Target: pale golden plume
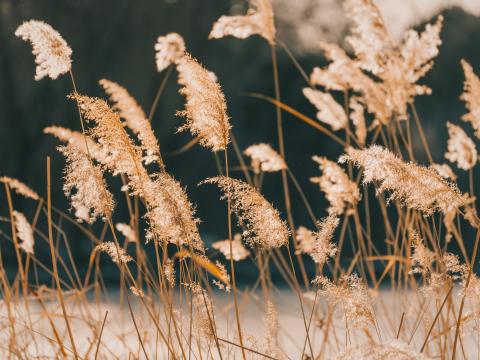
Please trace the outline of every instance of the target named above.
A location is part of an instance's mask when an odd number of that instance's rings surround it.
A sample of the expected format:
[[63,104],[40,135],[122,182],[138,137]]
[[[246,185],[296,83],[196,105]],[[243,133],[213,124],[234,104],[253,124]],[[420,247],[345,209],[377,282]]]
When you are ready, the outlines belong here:
[[472,169],[478,161],[478,153],[475,144],[465,132],[462,128],[447,121],[448,132],[449,136],[447,144],[448,150],[445,154],[445,158],[451,162],[456,164],[460,169],[467,170]]
[[228,16],[221,16],[214,24],[209,36],[210,39],[214,38],[216,39],[231,35],[237,38],[244,39],[252,35],[259,35],[266,39],[271,45],[275,44],[276,31],[275,27],[273,10],[271,0],[249,0],[249,8],[246,15]]
[[58,126],[51,126],[44,128],[43,133],[53,135],[61,141],[71,144],[79,149],[78,150],[88,155],[93,159],[102,163],[105,159],[105,153],[100,146],[92,138],[77,131],[72,130]]
[[461,96],[460,99],[464,101],[469,112],[462,116],[462,119],[467,122],[470,122],[475,131],[475,136],[480,139],[480,81],[479,77],[475,74],[471,65],[466,61],[462,59],[461,64],[462,65],[465,77],[464,86],[464,91]]
[[1,176],[0,178],[0,182],[8,185],[10,189],[15,191],[18,194],[31,199],[36,200],[40,200],[40,196],[28,186],[16,179],[5,176]]
[[351,275],[345,275],[341,277],[338,284],[332,282],[324,276],[318,276],[311,282],[319,287],[319,295],[326,298],[331,306],[338,306],[343,310],[345,318],[349,327],[364,330],[375,327],[375,317],[372,305],[372,300],[366,285],[355,273]]
[[19,247],[27,253],[30,254],[34,254],[34,234],[31,225],[28,221],[23,213],[14,210],[13,214],[15,222],[16,232],[17,237],[21,240]]
[[317,223],[317,232],[311,231],[304,227],[299,227],[296,232],[298,245],[297,253],[304,253],[310,255],[316,264],[321,268],[322,268],[329,258],[334,257],[338,250],[335,244],[332,243],[334,232],[338,226],[340,220],[334,215],[330,215]]
[[109,255],[112,261],[117,264],[123,264],[123,266],[134,259],[126,253],[125,249],[118,246],[113,242],[107,241],[109,242],[104,242],[96,246],[94,249],[95,252],[103,252]]
[[235,213],[239,221],[240,225],[246,229],[243,235],[248,243],[253,246],[268,250],[288,244],[289,232],[285,222],[280,217],[278,211],[254,188],[245,182],[222,176],[206,179],[200,184],[216,184],[225,194],[223,198],[229,197],[232,202],[232,209]]
[[164,36],[159,36],[156,43],[154,47],[156,53],[155,56],[157,71],[160,72],[167,68],[170,64],[177,64],[181,60],[185,53],[185,43],[183,38],[179,34],[175,33],[170,33]]
[[405,162],[383,147],[376,145],[363,150],[358,150],[351,148],[347,149],[347,154],[341,157],[340,162],[348,161],[359,167],[363,168],[363,183],[378,182],[377,193],[389,192],[389,200],[397,200],[407,207],[421,211],[428,215],[438,211],[446,214],[455,214],[459,209],[470,202],[468,195],[460,192],[456,184],[447,181],[441,177],[432,169],[424,167],[412,162]]
[[42,21],[32,20],[25,22],[16,29],[15,35],[32,44],[32,52],[35,57],[36,69],[35,80],[39,80],[46,76],[55,79],[60,75],[64,74],[70,71],[71,67],[71,60],[72,50],[60,34],[48,24]]
[[453,171],[449,165],[445,163],[442,164],[432,164],[430,167],[436,171],[441,177],[448,180],[449,179],[456,182],[457,176]]
[[121,118],[123,118],[127,127],[130,128],[140,141],[142,149],[145,154],[143,159],[146,165],[156,161],[158,161],[160,157],[160,150],[159,145],[152,128],[150,122],[147,118],[143,110],[137,102],[124,87],[112,81],[105,79],[99,80],[99,82],[109,96],[110,100],[113,104],[113,110],[117,111]]
[[65,156],[67,163],[65,169],[64,185],[63,189],[67,197],[70,197],[72,207],[75,209],[75,215],[79,221],[85,221],[92,224],[99,216],[105,219],[111,217],[114,209],[114,201],[113,196],[108,189],[101,170],[99,166],[95,165],[87,155],[72,144],[68,144],[57,149]]
[[347,210],[351,209],[357,204],[360,199],[360,192],[356,183],[350,180],[348,176],[340,166],[324,157],[317,156],[313,156],[313,160],[318,164],[323,174],[319,177],[313,177],[309,179],[313,183],[319,184],[320,190],[324,192],[326,197],[330,204],[328,211],[331,214],[341,215]]
[[200,140],[200,144],[216,152],[217,151],[226,149],[229,142],[229,132],[231,127],[227,113],[225,97],[219,84],[209,71],[208,71],[194,59],[190,55],[186,55],[181,62],[176,66],[179,74],[178,83],[183,86],[179,91],[186,99],[185,110],[178,112],[178,114],[186,118],[186,124],[179,128],[179,131],[189,129],[193,136],[199,136]]
[[303,93],[308,100],[313,104],[318,111],[316,115],[317,119],[322,122],[331,126],[332,130],[336,131],[346,127],[347,125],[348,119],[343,107],[333,98],[331,94],[309,88],[304,88]]
[[219,251],[224,255],[227,260],[233,259],[235,261],[240,261],[246,258],[250,255],[250,252],[243,246],[242,242],[242,238],[241,234],[235,234],[231,243],[232,248],[232,252],[230,252],[230,242],[228,239],[226,240],[219,241],[212,243],[212,248],[213,248]]
[[130,225],[123,223],[117,223],[115,226],[116,230],[120,232],[126,239],[127,241],[136,243],[139,241],[137,235],[135,231]]
[[264,143],[260,143],[249,146],[244,152],[245,155],[251,158],[251,165],[254,171],[254,173],[259,174],[261,171],[266,172],[275,172],[288,168],[283,158],[276,151],[272,149],[270,145]]

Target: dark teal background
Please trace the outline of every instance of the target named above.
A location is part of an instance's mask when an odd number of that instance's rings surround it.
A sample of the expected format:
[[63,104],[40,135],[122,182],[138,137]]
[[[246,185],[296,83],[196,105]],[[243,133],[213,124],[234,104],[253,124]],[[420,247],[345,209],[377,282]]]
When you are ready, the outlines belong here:
[[[53,201],[60,208],[67,210],[69,206],[62,192],[61,182],[63,159],[54,149],[58,142],[42,133],[44,127],[54,124],[79,130],[79,122],[75,107],[65,96],[72,90],[68,75],[55,80],[45,79],[38,82],[33,80],[35,68],[30,46],[14,36],[15,29],[24,20],[39,19],[47,22],[60,32],[73,49],[73,68],[79,92],[96,96],[104,96],[98,84],[99,79],[108,78],[126,87],[148,113],[155,93],[164,75],[156,72],[153,46],[158,36],[171,32],[178,32],[185,38],[188,50],[210,70],[215,72],[225,92],[234,132],[242,149],[253,143],[264,142],[277,146],[274,108],[270,104],[246,96],[247,91],[273,95],[273,86],[270,48],[262,38],[207,40],[213,21],[230,9],[230,2],[221,0],[135,1],[64,0],[0,0],[0,174],[21,179],[42,195],[46,195],[45,165],[47,156],[52,156]],[[453,8],[444,13],[443,44],[433,69],[423,82],[433,88],[433,95],[418,98],[417,104],[435,160],[442,163],[447,138],[445,121],[453,121],[473,135],[470,125],[459,120],[465,110],[459,96],[462,91],[463,76],[459,61],[465,57],[480,74],[480,19]],[[198,147],[178,156],[168,155],[192,139],[188,133],[175,134],[175,129],[183,122],[174,113],[183,108],[183,98],[177,93],[176,74],[172,72],[153,122],[153,127],[162,147],[168,171],[184,184],[191,199],[197,206],[201,232],[207,244],[226,237],[225,204],[217,199],[219,194],[213,187],[196,187],[199,181],[216,174],[214,158],[208,150]],[[326,203],[317,186],[309,182],[309,178],[320,173],[310,157],[316,154],[335,159],[341,154],[341,148],[316,130],[285,114],[286,160],[301,184],[319,218],[326,215]],[[279,48],[279,68],[283,101],[313,118],[316,110],[304,99],[301,90],[306,84],[285,53]],[[66,224],[71,246],[80,267],[85,267],[91,248],[89,241]],[[265,179],[265,196],[284,212],[280,176],[268,174]],[[293,207],[297,225],[313,226],[292,186]],[[325,64],[321,54],[297,54],[298,60],[309,74],[313,66]],[[16,266],[9,242],[2,238],[0,243],[4,262],[10,270]],[[31,202],[16,197],[14,206],[32,218],[34,208]],[[124,203],[119,203],[115,215],[115,221],[127,221]],[[8,210],[3,189],[0,193],[0,215],[7,216]],[[47,247],[43,244],[36,247],[37,255],[48,263]],[[419,140],[415,137],[419,161],[425,160]],[[251,265],[245,264],[239,269],[247,279]],[[462,175],[459,181],[461,188],[467,189],[466,177]],[[118,180],[111,180],[112,188],[118,190]],[[8,237],[9,231],[8,223],[1,227]],[[383,242],[382,234],[378,234],[377,243]]]

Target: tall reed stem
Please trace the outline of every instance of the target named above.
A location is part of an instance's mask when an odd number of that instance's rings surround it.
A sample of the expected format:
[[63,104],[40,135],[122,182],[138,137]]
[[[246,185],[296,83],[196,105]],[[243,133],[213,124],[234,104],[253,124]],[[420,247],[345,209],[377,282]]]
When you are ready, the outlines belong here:
[[[282,169],[281,174],[285,205],[289,226],[292,231],[292,235],[294,242],[294,248],[296,248],[295,227],[293,219],[287,174],[286,169]],[[276,102],[280,102],[280,86],[278,72],[278,67],[276,51],[276,47],[272,44],[271,49],[271,55],[272,59],[275,97]],[[277,126],[279,149],[281,157],[285,160],[285,150],[281,109],[276,103],[276,112]],[[299,264],[304,284],[307,289],[310,288],[303,261],[300,255],[297,255],[297,260]]]
[[[240,319],[238,307],[236,282],[235,275],[235,269],[234,262],[232,254],[233,254],[232,241],[233,243],[232,232],[231,205],[231,201],[230,196],[227,191],[227,210],[228,232],[229,240],[230,262],[233,293],[235,312],[237,327],[242,354],[243,359],[245,360],[246,358],[243,342],[243,339],[241,329]],[[225,175],[228,179],[229,175],[229,167],[227,146],[225,144],[224,156],[225,154]]]
[[58,273],[57,262],[55,254],[55,250],[53,242],[52,220],[51,207],[51,186],[50,163],[50,157],[47,157],[47,209],[48,215],[47,219],[48,225],[48,239],[49,241],[51,254],[54,277],[56,283],[57,295],[61,306],[64,319],[66,324],[67,330],[75,359],[78,359],[78,356],[73,335],[70,325],[64,301],[60,282]]

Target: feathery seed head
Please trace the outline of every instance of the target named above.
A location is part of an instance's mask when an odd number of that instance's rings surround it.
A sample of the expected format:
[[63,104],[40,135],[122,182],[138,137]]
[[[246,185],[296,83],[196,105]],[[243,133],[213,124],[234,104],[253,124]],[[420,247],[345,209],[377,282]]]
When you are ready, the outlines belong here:
[[289,232],[285,222],[281,219],[277,210],[254,188],[248,184],[242,181],[222,176],[218,176],[205,180],[199,184],[216,184],[224,193],[223,199],[230,197],[232,204],[232,209],[235,213],[239,221],[240,225],[244,226],[246,230],[243,235],[251,246],[256,245],[262,249],[269,250],[288,244]]
[[212,77],[210,72],[208,71],[194,59],[190,55],[186,55],[177,65],[177,69],[179,74],[178,83],[183,86],[179,91],[186,99],[185,110],[178,112],[178,114],[186,118],[186,124],[179,128],[179,131],[189,129],[193,136],[199,136],[201,145],[211,149],[214,152],[226,149],[229,142],[229,132],[231,128],[226,110],[226,103],[224,95],[219,84]]
[[339,219],[334,215],[330,215],[317,223],[318,230],[315,232],[311,231],[304,227],[299,227],[296,232],[298,245],[297,253],[305,253],[310,255],[314,261],[318,264],[320,268],[326,263],[329,257],[333,257],[337,252],[337,247],[332,242],[333,234],[339,223]]
[[389,200],[398,200],[407,207],[421,211],[428,215],[440,210],[447,218],[455,214],[459,208],[465,206],[471,201],[467,194],[462,194],[456,185],[447,181],[441,177],[432,169],[421,166],[412,162],[405,162],[385,148],[374,145],[364,150],[348,149],[346,154],[340,158],[340,162],[351,162],[358,167],[363,167],[363,183],[380,182],[376,193],[390,192]]
[[107,241],[109,242],[104,242],[96,246],[94,250],[96,252],[103,252],[109,255],[114,263],[119,264],[124,264],[124,265],[133,260],[126,252],[123,248],[119,247],[113,242]]
[[67,162],[65,169],[64,185],[63,189],[67,197],[70,197],[72,206],[75,210],[75,215],[79,221],[84,221],[92,223],[99,217],[107,218],[111,217],[114,207],[114,201],[113,196],[107,188],[101,169],[90,160],[86,154],[78,150],[78,148],[71,144],[58,147],[65,157]]
[[320,188],[326,195],[327,200],[330,202],[330,206],[328,210],[330,214],[342,215],[348,207],[355,206],[360,199],[360,192],[356,183],[350,180],[348,176],[339,165],[331,161],[324,157],[313,156],[313,160],[319,164],[320,170],[324,173],[319,177],[313,177],[309,180],[313,183],[319,184]]
[[318,276],[311,282],[319,287],[319,294],[327,299],[331,306],[341,305],[343,311],[348,324],[354,328],[359,329],[366,329],[371,326],[375,327],[375,318],[371,298],[367,287],[355,273],[350,275],[345,275],[341,277],[338,285],[334,284],[330,280],[323,276]]
[[145,298],[145,294],[143,290],[138,288],[134,286],[130,286],[130,289],[133,295],[140,298]]
[[367,342],[363,344],[350,346],[336,355],[333,359],[336,360],[351,360],[355,359],[370,360],[431,360],[433,359],[414,350],[410,345],[398,340],[394,340],[384,343],[379,343]]
[[316,237],[316,233],[303,226],[297,227],[296,234],[295,238],[297,242],[297,247],[296,254],[310,254],[313,250]]
[[207,292],[197,283],[185,284],[192,292],[193,297],[192,301],[194,310],[193,326],[200,336],[200,338],[204,338],[212,341],[215,337],[215,329],[213,328],[214,324],[213,320],[211,320],[214,313],[214,309],[212,301],[209,296]]
[[432,164],[430,167],[436,171],[441,177],[448,180],[449,179],[453,181],[456,181],[457,177],[456,175],[448,164],[444,163],[442,164]]
[[417,232],[412,231],[410,235],[411,240],[411,244],[413,252],[411,256],[411,268],[410,273],[416,273],[427,274],[432,271],[432,265],[435,259],[435,254],[429,249],[425,245],[423,239],[419,236]]
[[469,112],[467,114],[463,115],[462,120],[470,122],[475,131],[475,136],[480,139],[480,78],[475,74],[471,65],[466,61],[462,59],[461,64],[463,68],[465,77],[464,86],[464,91],[461,96],[460,99],[464,101]]
[[279,321],[278,320],[278,312],[275,305],[271,299],[267,299],[266,306],[266,315],[265,319],[266,327],[266,354],[270,355],[278,359],[282,358],[282,354],[278,344]]
[[142,183],[148,179],[148,175],[142,164],[142,152],[140,147],[136,146],[126,132],[118,114],[112,110],[104,100],[97,98],[76,94],[71,94],[69,98],[76,100],[81,112],[85,119],[93,123],[94,126],[89,129],[89,133],[101,146],[105,152],[105,156],[102,160],[102,165],[115,175],[122,174],[126,174],[129,180],[128,187],[132,194],[142,194]]
[[383,19],[379,10],[372,0],[347,0],[344,4],[347,15],[353,22],[352,35],[347,38],[347,40],[353,48],[357,57],[358,61],[362,68],[375,74],[377,74],[382,71],[383,63],[383,58],[385,51],[390,49],[393,45],[391,41]]
[[154,48],[156,52],[155,58],[156,60],[157,71],[160,72],[167,68],[171,64],[177,64],[182,58],[185,54],[185,43],[183,37],[177,33],[170,33],[164,36],[159,36],[155,45]]
[[160,150],[158,142],[154,134],[150,123],[141,107],[125,88],[116,83],[103,78],[99,82],[109,96],[111,101],[114,105],[113,110],[117,111],[120,116],[124,119],[126,124],[140,140],[142,149],[145,153],[144,160],[146,164],[148,164],[158,160],[160,156]]
[[101,164],[105,159],[105,154],[103,149],[90,137],[79,132],[58,126],[51,126],[44,128],[43,133],[53,135],[61,141],[71,144],[74,146],[80,151],[88,155],[89,153],[92,159],[99,161]]
[[32,52],[35,57],[35,61],[37,65],[36,71],[35,80],[39,80],[46,76],[55,79],[60,75],[64,74],[70,71],[71,67],[71,60],[72,50],[60,34],[48,24],[42,21],[32,20],[25,22],[16,29],[15,35],[32,44]]
[[0,182],[8,185],[9,188],[13,190],[18,194],[31,199],[36,200],[40,200],[40,196],[34,191],[26,185],[18,180],[14,178],[12,178],[5,176],[1,176],[0,178]]
[[248,257],[250,253],[242,244],[242,238],[241,234],[235,234],[232,240],[232,251],[230,254],[230,242],[228,239],[226,240],[219,241],[212,243],[212,248],[213,248],[219,251],[224,255],[227,260],[233,259],[235,261],[240,261]]
[[275,27],[273,10],[271,0],[249,0],[249,8],[246,15],[240,16],[221,16],[214,24],[210,33],[209,38],[214,39],[222,38],[229,35],[240,39],[244,39],[253,35],[259,35],[268,41],[271,46],[275,44],[276,31]]
[[445,158],[451,162],[456,163],[459,168],[464,170],[468,170],[474,167],[478,160],[478,156],[475,144],[465,132],[462,128],[449,122],[447,122],[449,137],[447,145],[448,145],[448,150],[445,154]]
[[134,242],[134,243],[138,242],[138,238],[134,230],[130,225],[123,223],[117,223],[115,226],[116,230],[120,232],[129,242]]
[[13,214],[15,222],[16,231],[16,235],[21,241],[19,247],[29,254],[34,254],[34,235],[33,230],[30,224],[23,213],[13,210]]
[[287,166],[284,160],[276,151],[272,149],[270,145],[263,143],[253,145],[249,146],[244,152],[245,155],[251,158],[252,167],[255,173],[258,174],[262,171],[265,172],[275,172],[286,169]]
[[175,272],[174,263],[171,259],[167,259],[167,260],[164,266],[164,271],[165,277],[167,280],[167,282],[171,288],[174,288],[176,283]]
[[311,88],[304,88],[303,91],[304,96],[315,106],[318,111],[316,115],[318,120],[327,124],[331,126],[334,131],[341,129],[346,127],[348,120],[347,116],[342,106],[339,105],[335,100],[329,93],[325,93]]
[[197,250],[203,251],[204,245],[200,237],[197,226],[200,221],[194,217],[195,211],[180,183],[167,173],[162,172],[154,175],[152,180],[148,179],[143,186],[145,193],[145,198],[149,208],[146,214],[146,218],[150,227],[146,236],[147,241],[153,239],[161,239],[177,245],[185,245]]
[[359,101],[356,97],[352,97],[349,106],[351,110],[350,117],[355,128],[355,134],[358,143],[361,147],[365,146],[367,134],[366,120],[365,119],[364,112],[365,110],[363,105]]

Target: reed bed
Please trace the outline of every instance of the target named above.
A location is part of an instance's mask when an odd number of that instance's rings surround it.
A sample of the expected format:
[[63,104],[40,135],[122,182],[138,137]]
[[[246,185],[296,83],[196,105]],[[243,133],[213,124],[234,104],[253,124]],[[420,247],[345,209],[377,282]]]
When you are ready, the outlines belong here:
[[[461,63],[465,76],[464,92],[459,95],[467,108],[461,121],[448,122],[445,162],[435,164],[414,98],[432,93],[420,80],[430,71],[441,46],[442,16],[419,32],[409,29],[400,43],[390,37],[380,13],[372,0],[346,0],[345,10],[350,19],[349,52],[331,42],[318,44],[329,64],[312,69],[310,77],[277,36],[271,0],[250,0],[246,15],[222,16],[212,25],[210,38],[261,36],[271,51],[274,94],[248,94],[271,104],[278,140],[275,146],[260,142],[242,150],[237,145],[225,95],[216,76],[191,54],[182,37],[175,33],[159,36],[155,45],[157,70],[165,75],[150,110],[146,113],[123,85],[104,78],[98,82],[105,91],[105,99],[91,97],[76,87],[71,48],[61,34],[43,21],[31,20],[19,25],[15,35],[31,44],[36,65],[35,80],[69,76],[72,90],[65,100],[78,109],[78,128],[70,130],[54,123],[43,131],[59,140],[58,150],[66,159],[62,186],[50,169],[50,157],[44,162],[47,188],[37,193],[28,186],[29,180],[0,177],[8,211],[1,219],[3,244],[0,252],[1,326],[0,358],[151,359],[471,359],[480,357],[480,278],[475,274],[480,233],[476,206],[474,168],[478,161],[476,142],[480,136],[480,80],[466,60]],[[219,170],[199,183],[225,202],[225,212],[212,219],[225,234],[224,240],[207,245],[198,229],[198,218],[188,192],[168,169],[152,123],[167,78],[176,76],[185,104],[177,113],[185,122],[174,131],[191,132],[190,152],[201,146],[214,154]],[[292,173],[284,143],[284,113],[307,129],[317,129],[319,138],[341,144],[343,149],[336,159],[317,154],[310,163],[319,175],[311,178],[330,205],[320,214],[315,214],[297,179],[303,175]],[[286,51],[305,82],[303,93],[312,105],[312,113],[302,113],[282,101],[277,62],[278,51]],[[63,229],[68,223],[90,254],[90,263],[78,265],[68,243],[72,239]],[[281,202],[274,204],[264,196],[264,176],[278,177],[282,184]],[[117,265],[119,281],[115,291],[105,285],[102,266],[107,260]],[[239,286],[241,274],[234,272],[238,262],[247,262],[258,276],[249,286]],[[72,205],[70,210],[56,208],[51,199],[52,188],[61,186]],[[7,276],[3,255],[5,246],[12,247],[18,267],[15,276]],[[35,204],[35,213],[26,215],[16,205],[20,196]],[[309,214],[310,224],[297,224],[292,209],[301,208]],[[125,202],[129,219],[120,221],[115,208]],[[456,183],[457,175],[465,172],[469,180],[466,190]],[[280,273],[287,288],[273,281],[270,270]],[[35,257],[42,250],[51,256],[47,262]],[[52,281],[40,282],[38,272],[46,272]],[[412,138],[420,138],[421,148],[414,147]],[[292,202],[292,193],[299,194],[300,201]]]

